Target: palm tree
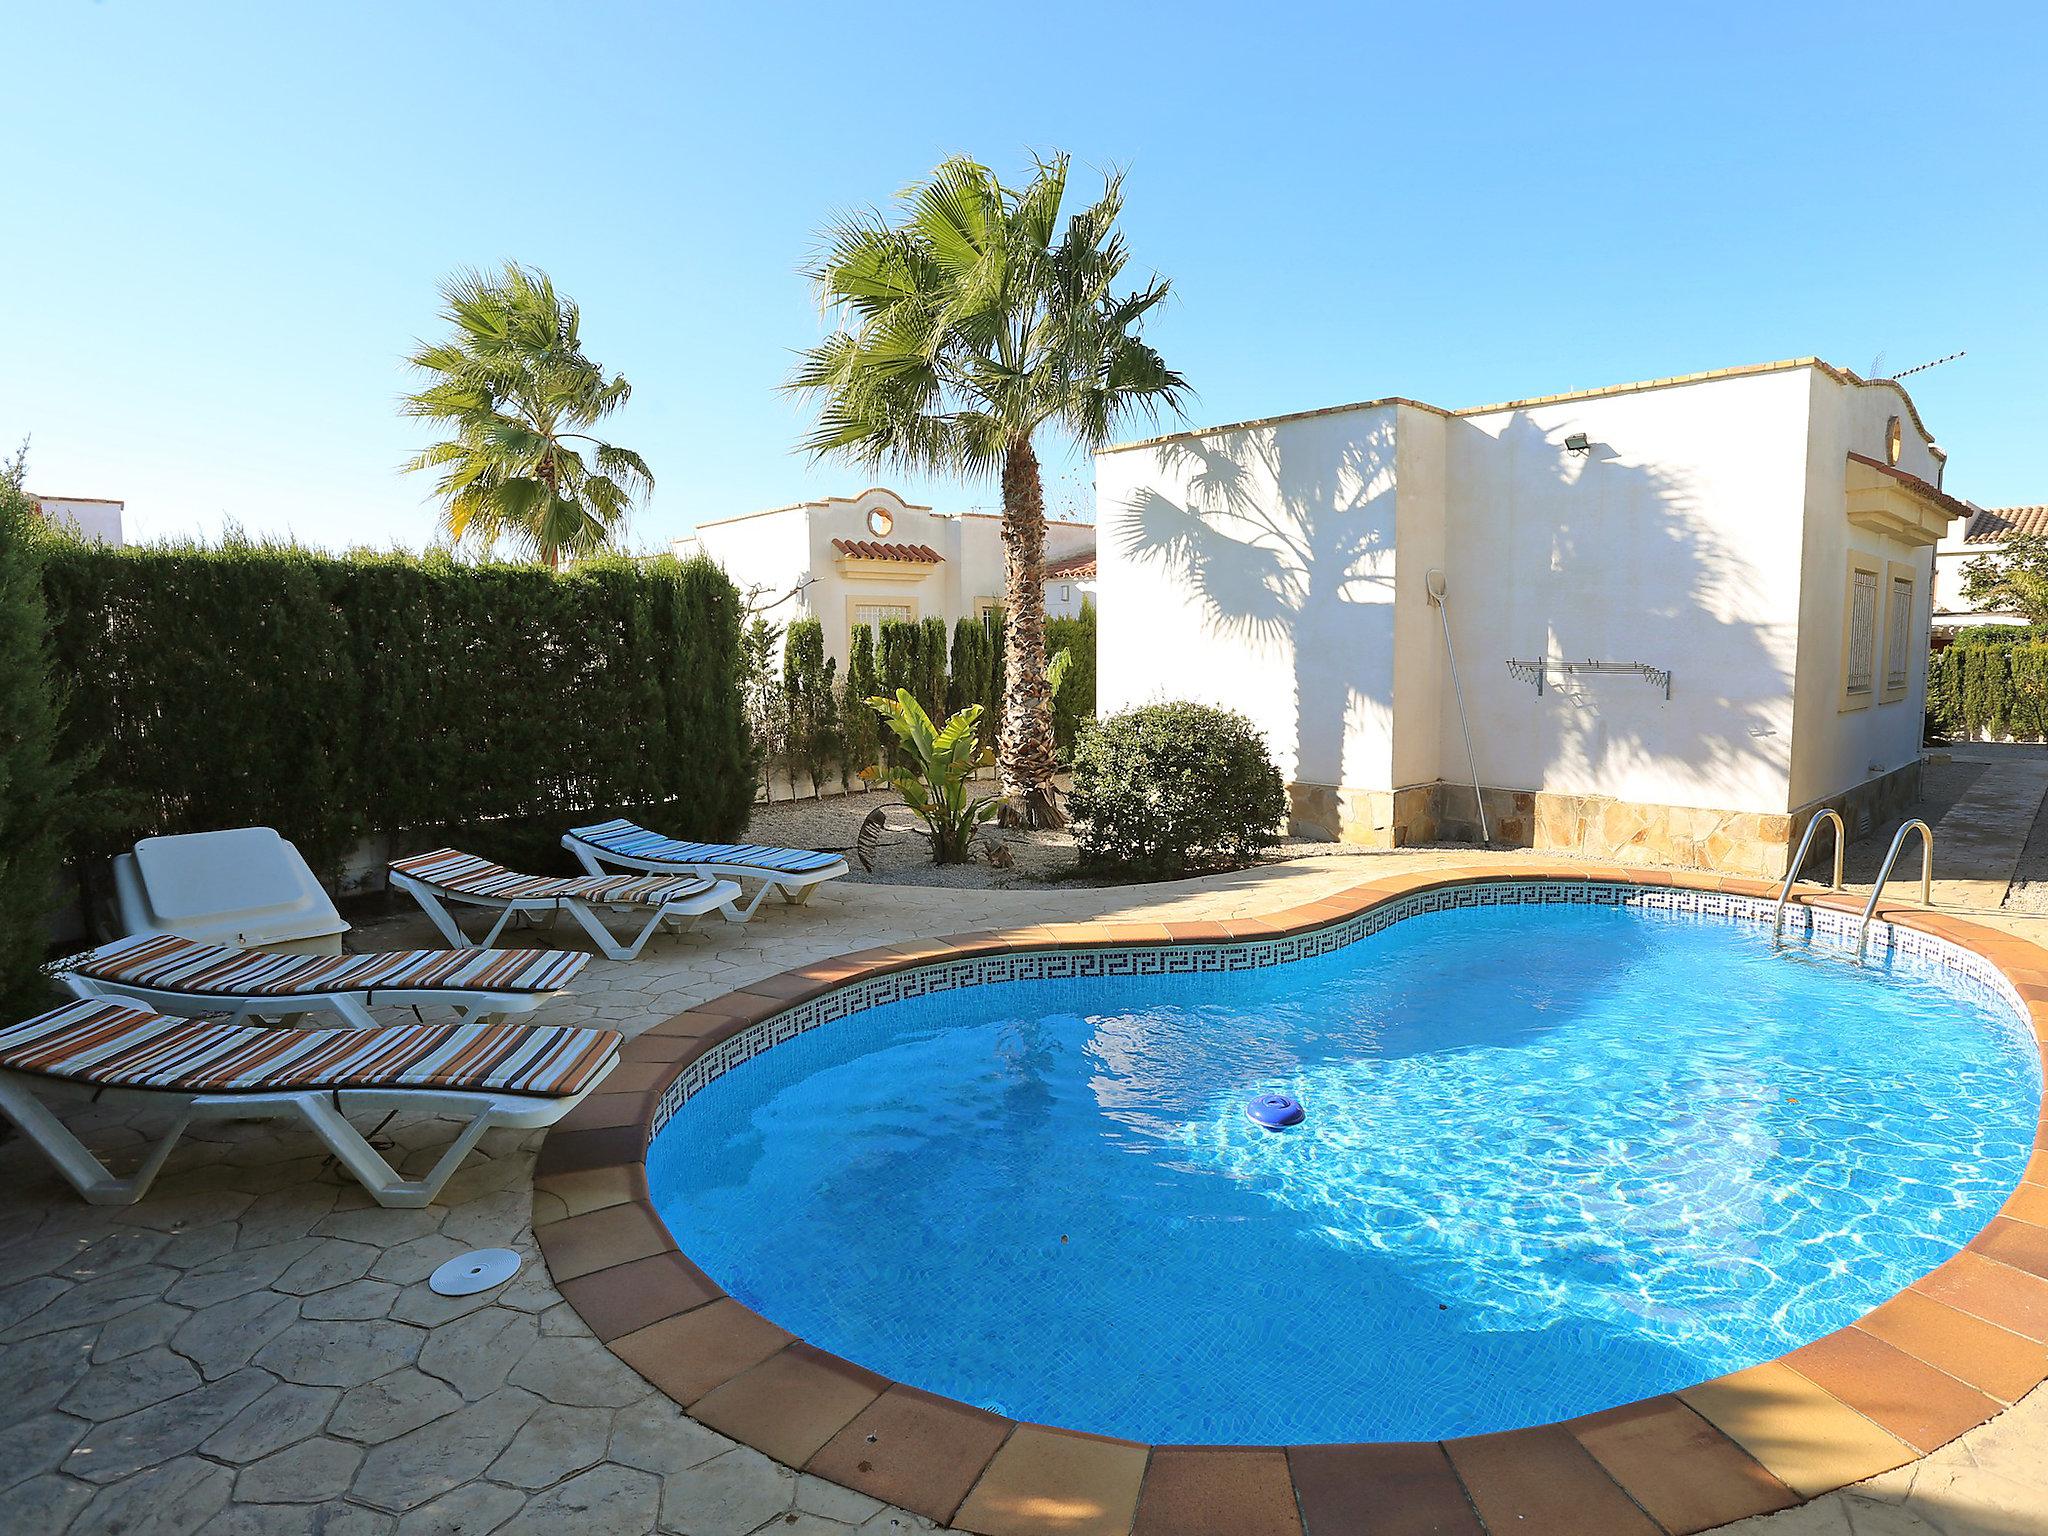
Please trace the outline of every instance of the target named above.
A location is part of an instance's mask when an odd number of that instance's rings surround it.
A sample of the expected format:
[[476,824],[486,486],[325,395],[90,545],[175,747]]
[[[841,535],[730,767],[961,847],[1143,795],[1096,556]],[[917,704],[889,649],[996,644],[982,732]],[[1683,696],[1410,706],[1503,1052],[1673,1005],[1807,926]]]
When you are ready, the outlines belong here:
[[430,446],[403,466],[405,470],[444,469],[435,489],[443,504],[443,526],[453,541],[471,538],[488,547],[503,539],[555,568],[563,557],[595,553],[604,548],[634,501],[653,489],[653,478],[641,456],[589,435],[589,429],[628,400],[632,387],[622,375],[609,376],[581,350],[579,307],[559,293],[545,272],[508,262],[498,277],[463,269],[442,282],[443,317],[453,328],[449,340],[419,344],[407,361],[431,382],[401,399],[402,414],[447,424],[454,436]]
[[802,445],[815,456],[838,455],[874,467],[1000,476],[1006,556],[1006,684],[999,757],[1002,786],[1016,817],[1034,826],[1060,825],[1045,650],[1043,488],[1033,437],[1042,426],[1065,433],[1085,449],[1101,448],[1130,416],[1179,410],[1187,385],[1140,336],[1143,318],[1168,295],[1168,282],[1156,276],[1130,292],[1114,291],[1130,255],[1115,225],[1122,206],[1122,174],[1108,175],[1099,200],[1061,223],[1070,159],[1060,154],[1037,159],[1028,184],[1011,189],[971,158],[954,157],[902,194],[899,221],[871,209],[835,220],[821,232],[821,254],[806,274],[841,327],[805,354],[787,387],[821,402],[818,424]]

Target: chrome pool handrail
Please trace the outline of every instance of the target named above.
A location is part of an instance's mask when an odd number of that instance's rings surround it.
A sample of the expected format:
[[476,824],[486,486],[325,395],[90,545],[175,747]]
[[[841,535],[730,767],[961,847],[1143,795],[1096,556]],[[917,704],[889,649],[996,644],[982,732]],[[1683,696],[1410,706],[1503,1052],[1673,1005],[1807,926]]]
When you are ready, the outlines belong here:
[[1869,900],[1864,910],[1858,933],[1855,960],[1858,965],[1863,965],[1869,927],[1887,881],[1902,851],[1909,833],[1917,829],[1923,836],[1923,860],[1921,899],[1923,905],[1931,906],[1932,832],[1927,823],[1915,817],[1901,826],[1892,843],[1879,872]]
[[1836,831],[1831,889],[1840,890],[1843,882],[1846,829],[1842,816],[1836,810],[1823,808],[1810,818],[1773,909],[1773,948],[1780,947],[1782,943],[1781,924],[1783,912],[1805,862],[1816,831],[1823,822],[1832,822]]

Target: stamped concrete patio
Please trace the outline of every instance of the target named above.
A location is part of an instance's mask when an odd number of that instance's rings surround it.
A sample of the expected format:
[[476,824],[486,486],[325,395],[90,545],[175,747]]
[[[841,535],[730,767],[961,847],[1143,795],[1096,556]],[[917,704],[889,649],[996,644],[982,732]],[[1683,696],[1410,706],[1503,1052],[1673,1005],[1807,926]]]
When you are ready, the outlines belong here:
[[[696,1424],[596,1341],[551,1283],[532,1240],[534,1135],[495,1133],[428,1211],[379,1210],[291,1128],[235,1123],[198,1128],[142,1205],[107,1210],[84,1205],[18,1140],[0,1149],[0,1531],[73,1535],[310,1532],[335,1536],[667,1532],[687,1536],[931,1531],[931,1522],[777,1464]],[[1170,886],[985,892],[865,885],[826,889],[803,911],[767,906],[752,925],[657,942],[634,964],[594,961],[577,991],[544,1016],[637,1032],[687,1007],[811,959],[969,928],[1047,921],[1217,919],[1263,915],[1383,874],[1478,860],[1471,850],[1321,857]],[[2048,1389],[1920,1461],[1784,1514],[1728,1528],[1768,1536],[2014,1536],[2048,1529]],[[512,1284],[478,1298],[443,1300],[423,1283],[435,1264],[466,1247],[517,1247],[529,1261]],[[444,1125],[398,1122],[385,1129],[414,1166],[446,1138]],[[358,932],[359,948],[432,943],[424,922],[403,919]],[[1382,1508],[1361,1514],[1358,1533],[1438,1530]],[[140,1144],[142,1130],[108,1117],[87,1138],[102,1150]]]

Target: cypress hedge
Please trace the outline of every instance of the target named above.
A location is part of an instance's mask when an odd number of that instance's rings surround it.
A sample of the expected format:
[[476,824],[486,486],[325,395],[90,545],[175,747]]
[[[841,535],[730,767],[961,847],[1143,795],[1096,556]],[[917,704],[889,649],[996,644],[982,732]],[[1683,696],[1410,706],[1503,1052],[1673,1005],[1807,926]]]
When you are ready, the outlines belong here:
[[2048,643],[2036,640],[2010,644],[1995,641],[1953,644],[1930,657],[1927,702],[1928,727],[1930,736],[2031,741],[2048,739]]
[[1092,603],[1085,603],[1078,617],[1051,619],[1047,625],[1046,650],[1049,657],[1065,649],[1072,657],[1060,688],[1053,701],[1053,724],[1056,746],[1063,756],[1070,755],[1082,726],[1096,717],[1096,613]]
[[70,754],[93,753],[110,806],[75,851],[87,856],[115,853],[141,836],[250,824],[273,825],[328,876],[366,833],[391,834],[403,848],[447,841],[513,864],[565,868],[558,835],[575,819],[625,813],[674,835],[723,839],[744,829],[752,801],[753,756],[739,675],[742,601],[713,563],[599,558],[555,574],[537,565],[463,564],[443,554],[330,556],[288,545],[231,540],[223,544],[112,549],[76,542],[53,543],[44,570],[54,664],[65,683],[62,744]]
[[74,766],[58,755],[58,705],[48,654],[46,608],[40,576],[47,545],[36,504],[22,489],[23,458],[19,454],[0,469],[0,1022],[8,1022],[44,1007],[52,987],[39,968],[46,950],[46,919],[56,903],[67,828],[78,807],[73,791]]

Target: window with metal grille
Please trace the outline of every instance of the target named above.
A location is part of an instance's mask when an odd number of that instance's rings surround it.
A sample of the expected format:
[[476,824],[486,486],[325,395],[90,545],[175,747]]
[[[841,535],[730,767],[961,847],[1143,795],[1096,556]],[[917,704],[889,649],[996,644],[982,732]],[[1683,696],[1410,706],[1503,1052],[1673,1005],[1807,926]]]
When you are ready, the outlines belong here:
[[1877,614],[1877,572],[1858,569],[1854,572],[1852,586],[1846,688],[1851,693],[1869,692],[1873,685]]

